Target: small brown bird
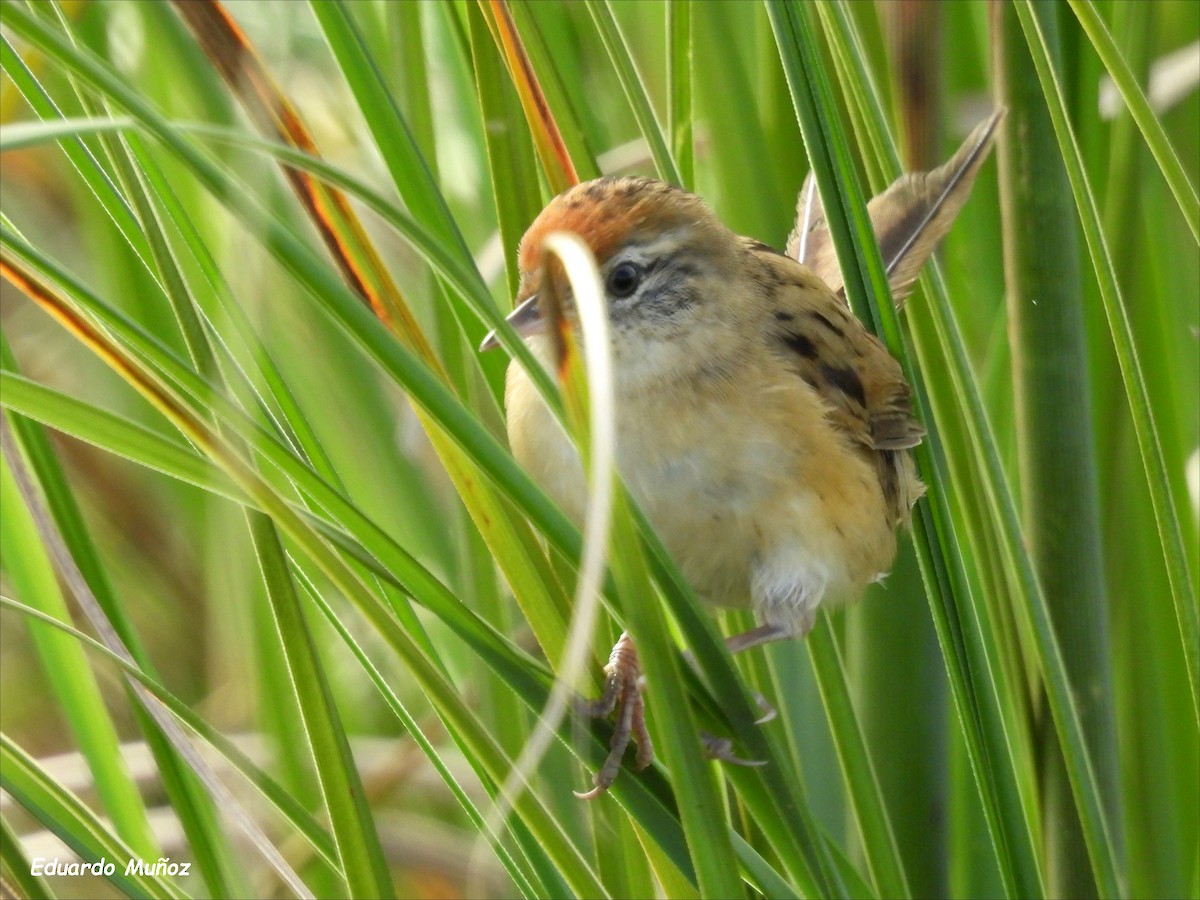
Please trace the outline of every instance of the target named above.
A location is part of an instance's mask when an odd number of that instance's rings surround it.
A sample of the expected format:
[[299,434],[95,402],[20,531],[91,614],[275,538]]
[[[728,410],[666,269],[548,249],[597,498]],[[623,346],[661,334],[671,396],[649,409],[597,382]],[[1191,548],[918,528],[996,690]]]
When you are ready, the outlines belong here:
[[[642,177],[610,177],[578,185],[554,198],[525,234],[521,245],[519,305],[508,319],[549,367],[555,352],[537,305],[544,277],[542,238],[555,231],[573,232],[590,245],[607,293],[617,405],[617,468],[690,584],[704,601],[718,606],[752,607],[761,625],[727,640],[731,652],[810,632],[821,605],[848,603],[887,574],[896,553],[897,534],[923,490],[909,452],[926,432],[913,417],[909,386],[887,348],[852,315],[841,292],[842,283],[819,201],[810,182],[801,193],[797,226],[785,254],[727,229],[700,198],[676,187]],[[978,127],[950,162],[932,172],[904,176],[868,205],[894,294],[902,298],[964,202],[1004,110]],[[508,369],[506,405],[511,446],[515,456],[577,522],[583,519],[586,480],[575,448],[518,364]],[[594,797],[611,785],[631,737],[637,740],[639,768],[653,758],[642,714],[636,651],[625,634],[609,659],[607,688],[593,711],[619,714],[609,758],[594,779]],[[571,317],[569,284],[555,284]]]

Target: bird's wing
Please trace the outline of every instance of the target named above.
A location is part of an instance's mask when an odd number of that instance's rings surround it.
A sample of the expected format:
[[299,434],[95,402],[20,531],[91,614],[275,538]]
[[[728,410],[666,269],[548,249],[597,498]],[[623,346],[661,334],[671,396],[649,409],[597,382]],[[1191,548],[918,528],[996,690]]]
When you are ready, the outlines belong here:
[[812,273],[784,258],[774,255],[762,261],[776,271],[779,287],[770,291],[774,299],[766,327],[768,340],[790,365],[822,398],[831,411],[835,422],[857,441],[875,450],[902,450],[918,445],[926,431],[912,416],[911,393],[900,366],[887,350]]
[[883,345],[813,273],[782,255],[760,253],[757,261],[766,269],[771,301],[765,324],[767,344],[823,399],[830,422],[870,455],[879,467],[882,486],[901,517],[907,514],[908,505],[921,493],[906,454],[898,453],[920,444],[926,430],[913,416],[911,391],[900,366]]
[[[1007,112],[1002,106],[973,130],[956,153],[945,163],[932,171],[905,174],[869,202],[867,209],[880,249],[895,302],[901,305],[931,253],[946,234],[969,196],[977,174],[990,151],[998,127]],[[840,299],[845,300],[843,279],[819,193],[810,172],[798,197],[796,227],[788,239],[787,254],[814,271]]]

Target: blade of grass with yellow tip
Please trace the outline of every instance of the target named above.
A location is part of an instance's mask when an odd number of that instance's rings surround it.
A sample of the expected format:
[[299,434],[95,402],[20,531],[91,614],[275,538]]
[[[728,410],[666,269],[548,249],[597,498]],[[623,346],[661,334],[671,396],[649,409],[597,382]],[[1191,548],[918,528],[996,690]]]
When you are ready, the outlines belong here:
[[[192,30],[210,60],[258,126],[295,147],[319,156],[315,143],[294,107],[275,85],[247,37],[218,0],[191,0],[175,3],[175,9]],[[341,194],[309,178],[306,173],[285,166],[284,171],[342,273],[381,319],[389,323],[404,340],[429,359],[433,358],[425,338],[358,219]]]
[[509,3],[505,0],[479,0],[481,10],[508,66],[509,73],[518,94],[533,141],[552,192],[557,194],[581,180],[574,161],[576,154],[569,152],[564,134],[560,129],[516,23]]
[[[107,362],[120,372],[190,439],[212,457],[347,596],[369,619],[435,700],[440,713],[473,750],[473,759],[491,779],[500,782],[508,764],[476,719],[438,670],[393,620],[375,596],[353,572],[239,456],[189,410],[185,402],[124,351],[77,315],[63,299],[20,272],[10,258],[5,263],[5,274],[16,279],[40,303]],[[531,794],[525,791],[513,802],[516,809],[528,822],[540,841],[555,855],[574,888],[591,897],[604,895],[591,870]],[[361,789],[331,799],[331,814],[339,805],[347,816],[358,816],[354,796],[361,796]],[[352,764],[332,775],[355,778]],[[368,845],[348,839],[346,846],[359,851]],[[369,878],[373,868],[359,873],[358,879]],[[343,827],[355,828],[352,822],[341,821]]]
[[[524,533],[525,525],[515,520],[431,421],[425,420],[426,429],[477,526],[499,561],[550,657],[557,658],[565,632],[563,613],[566,599],[553,589],[555,583],[541,576],[545,566],[535,558],[536,549]],[[397,322],[401,335],[431,369],[445,377],[441,367],[342,194],[290,167],[284,167],[321,232],[328,235],[327,244],[353,290],[368,298],[377,315],[386,307],[375,297],[391,297],[387,310],[405,310]],[[299,118],[259,66],[244,64],[255,59],[246,39],[215,0],[198,4],[182,3],[176,8],[189,20],[227,80],[260,119],[277,127],[278,133],[292,145],[310,152],[316,150]],[[343,6],[320,4],[315,10],[334,47],[342,52],[346,72],[357,75],[351,85],[360,91],[379,92],[378,73],[368,62],[346,10]],[[421,209],[432,210],[424,220],[442,223],[442,238],[465,255],[465,246],[439,195],[427,177],[403,181],[415,187],[405,197]],[[409,147],[409,161],[421,161],[412,139],[387,102],[378,100],[369,122],[380,124],[377,136],[392,138],[380,144],[387,159]],[[392,174],[405,171],[404,162],[398,159]],[[366,264],[355,260],[354,250]]]

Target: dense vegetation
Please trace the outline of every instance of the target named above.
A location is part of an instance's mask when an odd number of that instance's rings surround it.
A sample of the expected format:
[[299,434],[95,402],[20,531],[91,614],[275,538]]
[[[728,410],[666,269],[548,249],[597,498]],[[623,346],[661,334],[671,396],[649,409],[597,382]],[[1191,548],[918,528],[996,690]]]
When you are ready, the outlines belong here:
[[[1198,52],[1200,3],[728,3],[356,2],[228,4],[255,56],[240,55],[209,3],[3,2],[2,64],[3,460],[0,862],[6,883],[22,895],[237,896],[1200,896],[1200,720],[1196,602],[1200,353],[1200,94],[1173,51]],[[911,372],[929,437],[917,456],[928,489],[893,575],[853,608],[824,617],[811,637],[728,659],[716,639],[749,619],[700,611],[640,521],[617,497],[602,605],[575,690],[593,694],[611,640],[627,624],[654,658],[646,696],[659,762],[590,804],[573,799],[604,755],[610,724],[564,720],[521,788],[507,783],[564,662],[584,540],[504,449],[502,373],[518,343],[482,356],[474,349],[512,303],[518,236],[563,185],[614,170],[653,174],[699,191],[733,229],[782,247],[810,167],[826,201],[851,303]],[[862,205],[905,168],[931,168],[1000,102],[1010,107],[998,147],[941,254],[899,316],[891,306]],[[112,876],[33,877],[32,857],[75,858],[114,862]],[[723,767],[700,758],[697,731],[728,735],[760,768]],[[566,422],[589,434],[582,381],[561,384]],[[126,860],[192,862],[191,872],[126,872]],[[756,728],[754,690],[771,699],[779,718]],[[667,647],[693,649],[698,675]]]

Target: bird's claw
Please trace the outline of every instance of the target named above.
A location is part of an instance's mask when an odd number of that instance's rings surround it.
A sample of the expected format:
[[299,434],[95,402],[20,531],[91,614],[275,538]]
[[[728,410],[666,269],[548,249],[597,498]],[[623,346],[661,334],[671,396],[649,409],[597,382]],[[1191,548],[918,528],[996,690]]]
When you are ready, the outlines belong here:
[[[727,639],[727,646],[731,653],[736,653],[748,647],[755,646],[760,642],[764,642],[764,636],[776,634],[774,630],[767,631],[761,628]],[[777,714],[775,707],[768,701],[764,695],[757,691],[752,694],[761,716],[755,720],[754,725],[763,725],[775,719]],[[700,674],[700,668],[694,654],[690,650],[683,653],[684,658],[694,671]]]
[[[616,720],[610,742],[610,749],[602,765],[593,776],[593,787],[587,791],[574,793],[581,799],[594,799],[606,793],[618,776],[622,761],[631,741],[636,743],[635,769],[645,769],[655,759],[652,744],[646,725],[642,673],[634,643],[628,635],[622,634],[612,651],[605,669],[606,679],[603,691],[598,699],[576,703],[578,714],[592,718],[605,718],[616,713]],[[765,765],[767,761],[742,759],[733,753],[731,740],[702,733],[701,738],[705,753],[709,758],[740,766],[753,767]],[[755,724],[762,725],[776,718],[776,710],[763,695],[756,692],[753,697],[761,713]]]
[[754,724],[760,726],[773,721],[777,715],[777,709],[760,692],[754,691],[753,696],[754,700],[760,711],[760,717],[756,719]]
[[615,781],[619,773],[622,760],[631,740],[637,744],[635,766],[639,771],[650,765],[654,757],[652,743],[646,726],[641,668],[632,639],[623,634],[614,647],[605,670],[607,677],[603,692],[596,701],[585,702],[579,706],[580,713],[593,718],[605,718],[616,711],[617,719],[610,742],[610,750],[603,764],[593,777],[593,788],[585,792],[574,792],[581,799],[594,799],[604,794]]
[[746,767],[759,767],[767,764],[766,760],[748,760],[737,756],[733,753],[732,742],[729,738],[718,738],[712,735],[702,732],[701,739],[706,755],[711,759],[717,760],[734,765]]

